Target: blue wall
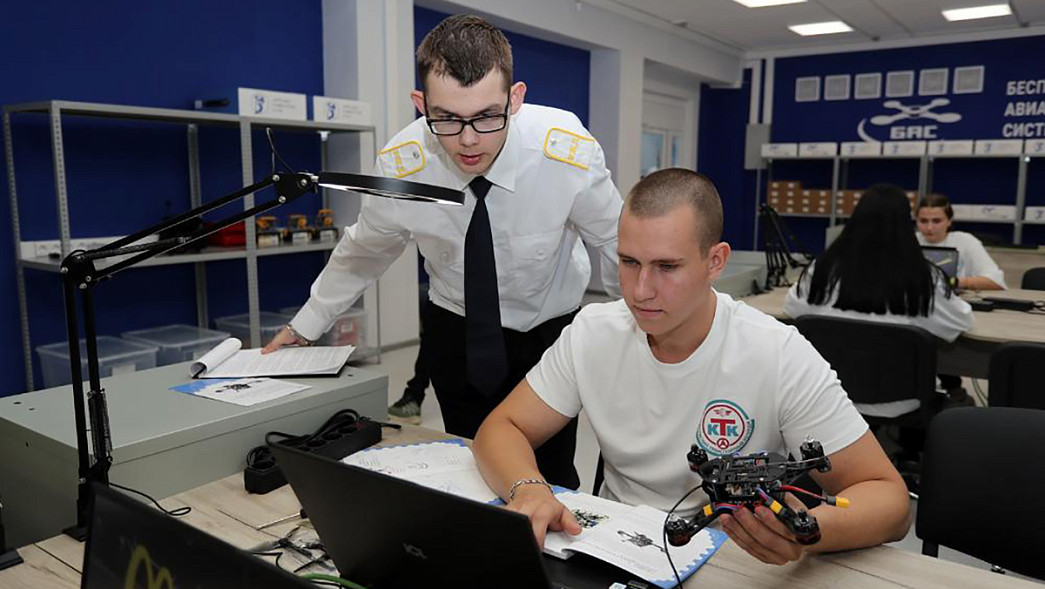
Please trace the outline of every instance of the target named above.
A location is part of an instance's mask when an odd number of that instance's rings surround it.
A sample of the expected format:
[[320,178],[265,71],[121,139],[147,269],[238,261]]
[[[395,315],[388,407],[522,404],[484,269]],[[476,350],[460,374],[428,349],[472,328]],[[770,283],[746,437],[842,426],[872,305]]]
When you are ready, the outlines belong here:
[[[526,102],[559,108],[573,112],[588,126],[589,96],[590,52],[542,40],[504,30],[513,50],[515,80],[525,82],[527,86]],[[414,15],[415,44],[419,45],[425,35],[449,14],[415,6]]]
[[[56,99],[171,108],[191,108],[193,99],[228,97],[233,103],[226,111],[235,112],[237,86],[323,94],[320,0],[297,1],[292,9],[277,0],[188,1],[158,4],[118,0],[98,5],[67,0],[55,3],[10,2],[0,23],[0,44],[6,84],[0,85],[0,104]],[[103,236],[131,232],[189,207],[185,129],[176,125],[67,118],[63,128],[73,237]],[[195,291],[192,267],[131,269],[96,289],[99,332],[108,335],[167,323],[195,323]],[[12,116],[22,239],[54,239],[58,236],[53,172],[46,116],[22,114]],[[25,390],[12,239],[1,239],[0,248],[0,396]],[[272,256],[259,261],[263,310],[303,303],[309,285],[322,266],[321,255]],[[242,186],[238,130],[203,128],[200,133],[203,199],[219,197]],[[33,346],[65,339],[62,299],[58,275],[31,270],[26,272]],[[243,261],[208,263],[210,317],[246,312],[246,281]],[[281,134],[276,136],[283,157],[300,170],[319,168],[319,142],[310,136]],[[254,169],[256,178],[268,172],[269,151],[261,134],[254,136]],[[316,211],[319,198],[311,197],[278,213]],[[6,203],[0,209],[4,227],[10,227],[10,210]]]
[[[929,139],[988,139],[1045,137],[1045,83],[1032,94],[1013,94],[1019,81],[1045,79],[1045,61],[1034,58],[1045,53],[1045,36],[861,52],[849,52],[776,59],[775,66],[772,142]],[[1017,187],[1017,158],[936,160],[931,189],[948,195],[955,203],[1014,204]],[[874,161],[850,161],[842,188],[863,188],[880,181],[897,183],[909,190],[918,189],[917,161],[886,160]],[[830,163],[778,161],[773,170],[773,178],[799,180],[811,188],[828,188],[831,184]],[[786,221],[814,252],[821,247],[826,220],[790,217]],[[1027,206],[1045,206],[1045,165],[1034,159],[1029,167]],[[989,239],[1012,243],[1012,224],[963,223],[961,228]],[[983,66],[983,86],[979,92],[955,92],[956,69]],[[886,77],[889,72],[913,71],[913,86],[911,96],[886,96]],[[736,122],[709,120],[709,111],[702,107],[702,137],[707,126],[743,129],[739,121],[747,118],[747,96],[736,93]],[[941,94],[922,92],[919,81],[922,70],[944,69],[948,80]],[[856,98],[856,75],[881,73],[880,95],[874,98]],[[827,100],[825,94],[826,76],[849,76],[849,94],[847,99]],[[821,87],[815,101],[796,101],[796,81],[801,78],[817,78]],[[1045,226],[1024,226],[1024,244],[1045,243]],[[927,110],[929,115],[903,116],[896,102],[908,109],[933,103],[938,103]],[[732,174],[740,174],[742,154],[731,155]],[[716,100],[729,90],[711,91]],[[708,151],[701,142],[702,165]],[[743,201],[755,198],[752,187]]]
[[743,170],[745,133],[748,117],[751,88],[751,70],[745,70],[741,87],[737,89],[723,88],[714,88],[706,84],[702,86],[700,97],[700,120],[698,140],[698,171],[705,174],[715,183],[723,203],[723,239],[731,244],[733,249],[750,250],[753,244],[755,205],[754,193],[755,173]]
[[[1045,112],[1028,116],[1015,116],[1015,108],[1006,116],[1008,102],[1039,101],[1045,99],[1045,88],[1033,95],[1008,95],[1009,82],[1045,79],[1045,62],[1034,58],[1045,53],[1045,37],[1026,37],[1010,39],[873,51],[842,53],[778,59],[775,68],[773,140],[778,142],[801,141],[860,141],[857,128],[863,120],[865,133],[878,140],[900,139],[901,127],[932,126],[930,133],[939,139],[985,139],[1019,137],[1045,137]],[[961,115],[951,122],[924,117],[899,118],[888,124],[875,124],[874,116],[900,114],[899,108],[884,105],[888,101],[898,101],[905,106],[924,105],[934,100],[947,101],[930,109],[931,113]],[[983,91],[967,93],[954,92],[956,68],[984,66]],[[886,73],[912,70],[914,74],[913,94],[905,97],[887,97],[884,92]],[[878,98],[858,99],[853,91],[856,74],[880,73],[882,77],[882,93]],[[850,75],[850,98],[842,100],[824,100],[824,78],[833,75]],[[922,94],[919,82],[921,72],[935,69],[947,70],[947,84],[942,94]],[[804,77],[821,77],[820,101],[800,102],[795,101],[795,80]],[[1028,136],[1007,123],[1043,123],[1023,130],[1031,132]]]
[[[1020,139],[1045,137],[1045,84],[1035,86],[1030,94],[1018,93],[1020,81],[1045,79],[1045,62],[1034,57],[1045,53],[1045,36],[988,41],[777,59],[775,72],[773,140],[778,142],[928,139]],[[1015,205],[1018,163],[1016,158],[935,160],[931,190],[947,194],[954,203]],[[910,190],[917,189],[917,163],[895,161],[853,162],[845,188],[863,188],[877,181],[895,182]],[[1014,234],[1012,224],[961,223],[961,229],[975,232],[986,240],[1011,243]],[[914,81],[911,96],[886,97],[887,72],[912,71]],[[855,96],[855,75],[880,72],[882,81],[880,97],[860,99]],[[962,93],[955,86],[958,69],[983,66],[982,90]],[[850,75],[850,98],[842,100],[825,100],[825,76]],[[1028,178],[1028,206],[1045,206],[1045,175],[1033,168]],[[812,102],[796,102],[796,79],[813,76],[820,79],[820,99]],[[923,93],[920,81],[923,70],[946,70],[948,83],[941,93]],[[908,108],[927,105],[934,101],[939,104],[928,109],[930,115],[905,117],[896,103]],[[1027,226],[1023,243],[1042,243],[1042,227]]]

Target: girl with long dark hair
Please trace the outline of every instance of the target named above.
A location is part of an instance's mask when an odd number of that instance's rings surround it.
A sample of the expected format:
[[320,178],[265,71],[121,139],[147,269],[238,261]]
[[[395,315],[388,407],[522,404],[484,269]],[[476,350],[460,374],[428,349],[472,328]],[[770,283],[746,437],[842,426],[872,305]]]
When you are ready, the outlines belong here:
[[[943,271],[925,259],[912,230],[910,206],[901,188],[888,184],[877,184],[866,190],[841,234],[814,263],[807,268],[787,294],[784,309],[787,315],[794,318],[808,314],[832,316],[918,326],[947,341],[952,341],[973,325],[972,307],[952,293]],[[857,409],[866,416],[895,417],[919,408],[917,398],[881,404],[858,404]]]

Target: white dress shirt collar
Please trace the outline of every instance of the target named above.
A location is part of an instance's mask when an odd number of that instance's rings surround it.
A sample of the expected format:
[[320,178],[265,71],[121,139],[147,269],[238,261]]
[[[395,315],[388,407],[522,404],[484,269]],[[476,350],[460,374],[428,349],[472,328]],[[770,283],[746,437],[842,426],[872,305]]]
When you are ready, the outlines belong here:
[[[486,178],[492,183],[509,192],[514,192],[518,168],[519,148],[519,140],[517,128],[513,118],[513,124],[509,125],[507,137],[501,151],[485,174]],[[424,131],[428,152],[438,154],[439,159],[451,180],[446,186],[463,191],[475,176],[463,172],[450,157],[439,143],[438,138],[426,127]]]
[[501,152],[487,171],[485,175],[488,180],[494,184],[509,192],[514,192],[518,166],[518,154],[519,156],[517,125],[510,124],[508,130],[507,137]]

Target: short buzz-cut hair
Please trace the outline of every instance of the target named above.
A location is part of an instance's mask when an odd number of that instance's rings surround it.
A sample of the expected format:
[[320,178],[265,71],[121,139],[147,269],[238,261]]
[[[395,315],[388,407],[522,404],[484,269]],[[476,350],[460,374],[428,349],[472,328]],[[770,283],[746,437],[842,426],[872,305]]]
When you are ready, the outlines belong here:
[[632,188],[625,201],[624,207],[629,212],[640,218],[660,217],[669,214],[677,207],[684,204],[693,208],[697,220],[695,232],[702,251],[707,251],[721,240],[723,225],[723,211],[720,197],[714,183],[706,176],[694,171],[681,168],[669,168],[650,173]]
[[509,89],[513,81],[513,60],[511,46],[502,31],[480,17],[473,15],[454,15],[443,20],[425,36],[417,50],[417,70],[421,86],[424,91],[428,75],[449,76],[465,87],[469,87],[483,79],[495,67],[503,74],[505,89]]

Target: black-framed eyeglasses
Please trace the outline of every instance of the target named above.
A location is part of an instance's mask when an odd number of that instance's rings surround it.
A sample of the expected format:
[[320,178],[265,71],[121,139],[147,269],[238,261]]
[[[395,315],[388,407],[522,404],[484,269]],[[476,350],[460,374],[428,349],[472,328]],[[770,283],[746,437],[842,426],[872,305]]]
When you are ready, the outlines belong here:
[[466,126],[471,126],[474,131],[481,134],[497,132],[504,129],[507,125],[510,102],[510,93],[503,114],[482,115],[466,119],[456,118],[432,118],[427,116],[427,103],[425,98],[426,121],[433,134],[443,136],[453,136],[461,134]]

